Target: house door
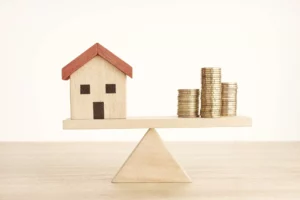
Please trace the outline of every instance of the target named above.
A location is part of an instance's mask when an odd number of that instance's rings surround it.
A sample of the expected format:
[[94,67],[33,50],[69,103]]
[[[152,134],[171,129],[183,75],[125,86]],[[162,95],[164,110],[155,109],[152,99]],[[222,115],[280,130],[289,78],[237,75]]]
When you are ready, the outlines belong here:
[[93,111],[94,119],[104,119],[104,102],[93,102]]

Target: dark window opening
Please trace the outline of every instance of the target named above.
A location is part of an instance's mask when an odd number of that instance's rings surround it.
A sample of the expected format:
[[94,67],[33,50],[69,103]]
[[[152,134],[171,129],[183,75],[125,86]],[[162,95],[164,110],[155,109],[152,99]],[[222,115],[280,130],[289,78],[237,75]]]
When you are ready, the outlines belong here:
[[90,94],[90,85],[80,85],[80,94]]
[[116,93],[116,85],[114,84],[106,84],[106,93]]

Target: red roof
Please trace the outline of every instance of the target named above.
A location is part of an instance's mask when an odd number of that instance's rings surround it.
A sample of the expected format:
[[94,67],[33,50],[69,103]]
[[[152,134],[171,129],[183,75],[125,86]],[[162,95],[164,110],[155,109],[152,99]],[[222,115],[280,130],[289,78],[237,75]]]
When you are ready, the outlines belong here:
[[118,57],[101,45],[97,43],[96,43],[68,64],[63,68],[62,69],[62,79],[64,80],[68,80],[73,73],[97,55],[101,57],[110,63],[121,71],[125,74],[132,78],[132,67]]

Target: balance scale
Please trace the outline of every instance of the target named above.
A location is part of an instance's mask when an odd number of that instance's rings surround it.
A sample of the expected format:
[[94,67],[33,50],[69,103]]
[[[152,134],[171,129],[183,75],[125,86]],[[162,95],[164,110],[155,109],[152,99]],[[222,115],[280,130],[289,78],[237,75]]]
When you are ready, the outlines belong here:
[[132,67],[118,57],[100,44],[96,43],[64,67],[62,69],[62,80],[70,80],[70,89],[71,119],[63,120],[63,129],[128,129],[147,128],[149,129],[112,180],[113,183],[128,182],[192,182],[189,177],[168,151],[155,128],[195,128],[218,127],[239,127],[252,126],[251,118],[239,116],[231,117],[207,118],[150,117],[132,118],[126,117],[126,81],[127,76],[133,78]]
[[206,118],[189,118],[167,117],[146,117],[122,119],[86,120],[74,120],[68,119],[63,121],[63,129],[131,129],[148,128],[148,130],[112,180],[113,183],[140,182],[140,183],[159,182],[163,182],[167,183],[174,182],[191,182],[191,179],[182,167],[178,163],[166,148],[163,141],[156,130],[156,128],[202,128],[225,127],[249,127],[253,124],[251,118],[242,116],[238,116],[234,117]]

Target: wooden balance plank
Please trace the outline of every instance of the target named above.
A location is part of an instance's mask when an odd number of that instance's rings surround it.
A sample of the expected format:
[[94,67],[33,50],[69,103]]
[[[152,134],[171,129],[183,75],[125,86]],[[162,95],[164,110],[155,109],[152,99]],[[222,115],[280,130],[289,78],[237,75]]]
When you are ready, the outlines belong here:
[[220,127],[247,127],[252,126],[252,120],[250,117],[240,116],[233,117],[209,118],[189,118],[167,117],[142,117],[122,119],[83,120],[74,120],[68,119],[63,121],[63,129],[126,129],[149,128],[197,128]]

